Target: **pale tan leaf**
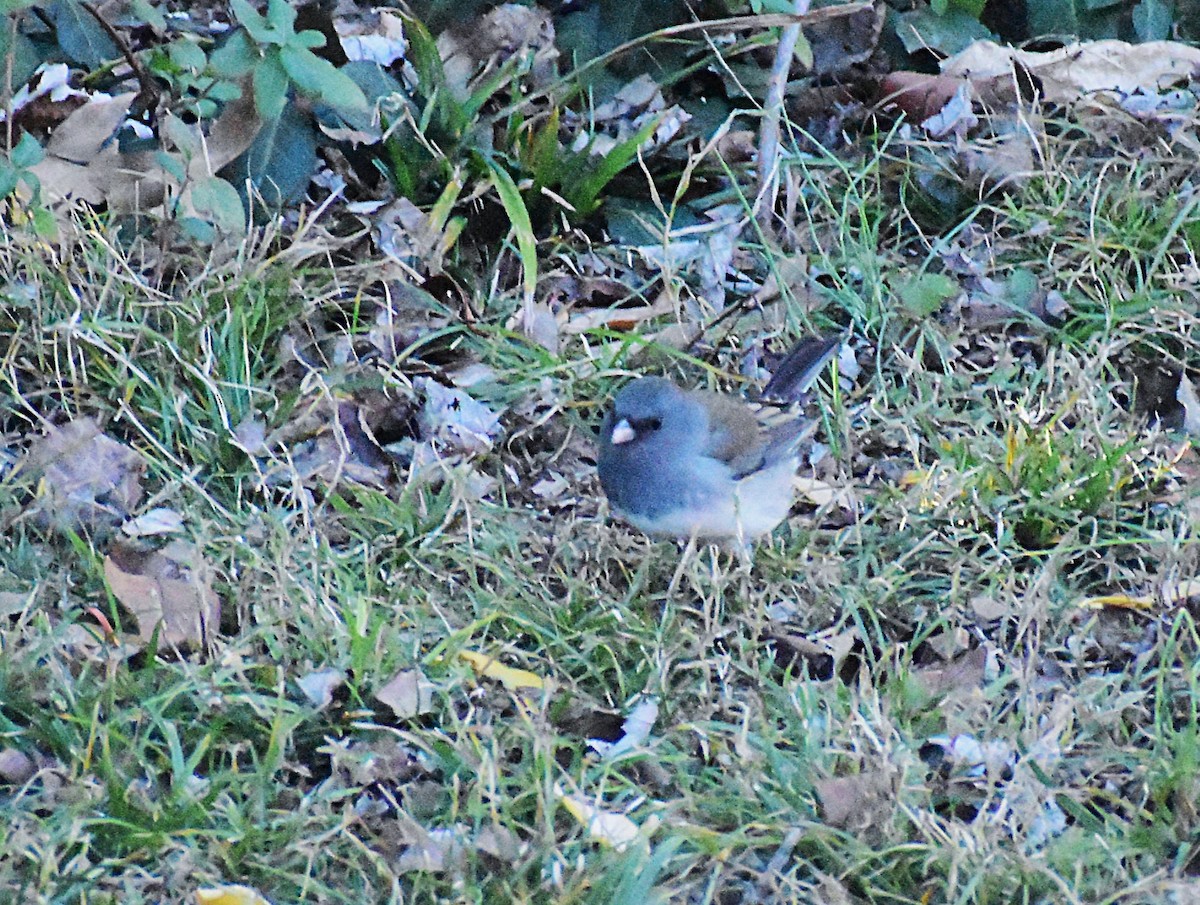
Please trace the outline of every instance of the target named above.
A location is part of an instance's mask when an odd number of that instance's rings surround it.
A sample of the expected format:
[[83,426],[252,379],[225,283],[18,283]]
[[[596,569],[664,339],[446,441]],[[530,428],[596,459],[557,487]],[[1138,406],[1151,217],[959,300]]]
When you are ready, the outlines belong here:
[[135,620],[137,637],[147,643],[161,623],[161,643],[176,647],[198,647],[218,626],[222,602],[211,587],[211,571],[196,548],[181,541],[174,541],[160,551],[147,554],[117,546],[104,561],[105,576],[112,593]]

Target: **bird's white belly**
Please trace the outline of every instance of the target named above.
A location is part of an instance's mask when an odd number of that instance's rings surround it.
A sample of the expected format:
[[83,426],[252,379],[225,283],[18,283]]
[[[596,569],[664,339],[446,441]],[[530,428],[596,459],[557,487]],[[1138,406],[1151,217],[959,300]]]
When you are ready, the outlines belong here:
[[684,538],[753,540],[769,532],[788,516],[794,497],[792,480],[796,463],[789,459],[738,480],[726,477],[715,484],[697,481],[684,505],[652,515],[627,511],[618,512],[624,519],[648,534]]

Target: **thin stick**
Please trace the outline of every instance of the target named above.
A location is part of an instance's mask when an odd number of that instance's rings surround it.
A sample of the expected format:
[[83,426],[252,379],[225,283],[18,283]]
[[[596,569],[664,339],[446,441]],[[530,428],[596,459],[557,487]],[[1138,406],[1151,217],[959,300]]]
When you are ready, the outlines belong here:
[[[768,86],[760,129],[758,159],[759,181],[756,203],[757,219],[765,235],[774,235],[772,222],[778,188],[777,162],[779,145],[779,124],[790,67],[802,26],[797,22],[785,26],[782,32]],[[794,15],[803,16],[807,14],[811,0],[794,0]]]

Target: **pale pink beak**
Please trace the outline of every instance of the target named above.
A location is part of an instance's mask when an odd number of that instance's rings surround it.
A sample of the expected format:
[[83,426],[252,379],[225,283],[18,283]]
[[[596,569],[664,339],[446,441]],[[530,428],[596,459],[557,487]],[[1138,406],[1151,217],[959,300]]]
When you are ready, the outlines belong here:
[[636,438],[636,433],[627,420],[622,419],[614,426],[611,436],[611,443],[614,445],[621,445],[629,442]]

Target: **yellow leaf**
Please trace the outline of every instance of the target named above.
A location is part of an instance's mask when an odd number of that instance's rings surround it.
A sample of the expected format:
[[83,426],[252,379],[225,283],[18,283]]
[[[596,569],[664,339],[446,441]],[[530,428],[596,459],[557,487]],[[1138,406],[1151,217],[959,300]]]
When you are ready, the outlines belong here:
[[623,814],[601,810],[580,796],[564,795],[560,789],[556,789],[565,808],[587,830],[589,838],[594,841],[621,851],[644,836],[649,836],[657,827],[659,820],[654,816],[649,817],[644,828]]
[[1089,609],[1118,608],[1136,610],[1148,610],[1154,608],[1154,601],[1144,598],[1136,598],[1119,594],[1087,598],[1079,602],[1078,607]]
[[545,686],[544,680],[536,674],[528,671],[506,666],[494,657],[475,651],[459,651],[459,657],[470,663],[477,673],[481,676],[498,681],[510,690],[531,689],[542,690]]
[[197,889],[196,898],[198,905],[272,905],[269,901],[252,888],[240,885],[229,885],[210,889]]

